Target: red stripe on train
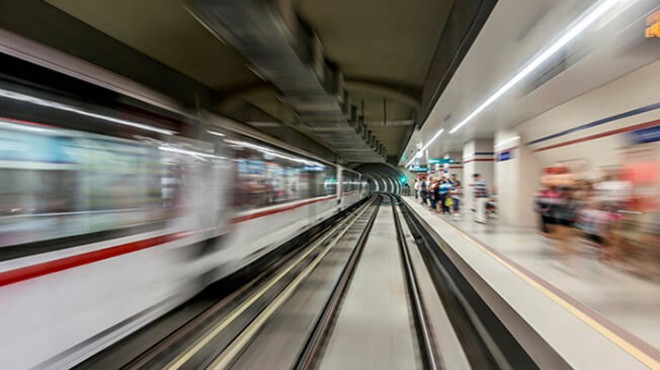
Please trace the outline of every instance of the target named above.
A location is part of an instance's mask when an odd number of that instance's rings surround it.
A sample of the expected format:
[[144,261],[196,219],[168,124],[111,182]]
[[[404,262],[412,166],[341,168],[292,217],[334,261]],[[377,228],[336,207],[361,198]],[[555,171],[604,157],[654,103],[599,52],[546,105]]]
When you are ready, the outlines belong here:
[[283,207],[274,209],[267,210],[243,216],[240,216],[233,219],[230,221],[234,224],[251,220],[258,218],[267,216],[279,213],[284,212],[318,202],[335,199],[337,196],[330,196],[332,197],[310,200],[305,202]]
[[0,287],[58,272],[89,264],[103,260],[127,254],[146,249],[182,238],[189,235],[189,231],[184,233],[174,233],[128,243],[103,249],[54,260],[3,272],[0,272]]
[[[99,250],[63,258],[2,272],[0,272],[0,287],[43,276],[123,255],[150,248],[188,236],[192,232],[182,232],[169,234],[124,244]],[[237,223],[291,210],[297,208],[322,201],[335,199],[336,195],[327,198],[315,199],[305,202],[256,213],[236,218],[231,221]]]

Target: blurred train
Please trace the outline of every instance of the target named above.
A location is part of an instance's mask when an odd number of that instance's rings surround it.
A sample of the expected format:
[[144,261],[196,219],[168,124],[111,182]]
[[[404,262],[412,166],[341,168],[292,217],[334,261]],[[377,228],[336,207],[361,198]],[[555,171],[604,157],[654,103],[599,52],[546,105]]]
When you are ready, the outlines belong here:
[[96,104],[94,94],[82,94],[93,86],[69,93],[27,84],[9,75],[0,79],[0,334],[0,356],[3,368],[60,368],[70,366],[132,332],[193,296],[208,284],[241,269],[312,226],[368,196],[368,181],[349,169],[252,137],[229,131],[205,121],[170,114],[151,107],[115,101],[113,105]]

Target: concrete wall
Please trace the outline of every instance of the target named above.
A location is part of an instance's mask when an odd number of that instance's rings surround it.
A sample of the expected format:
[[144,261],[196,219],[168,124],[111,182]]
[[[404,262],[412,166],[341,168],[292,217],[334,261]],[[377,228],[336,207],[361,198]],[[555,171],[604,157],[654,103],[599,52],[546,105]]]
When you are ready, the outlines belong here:
[[[660,61],[656,61],[620,78],[573,99],[521,124],[515,128],[522,136],[529,149],[533,151],[541,166],[550,166],[559,161],[582,160],[586,162],[586,176],[592,178],[600,175],[602,168],[621,164],[622,160],[619,154],[620,149],[629,145],[625,133],[644,126],[660,126]],[[548,137],[554,134],[560,134],[555,137]],[[657,152],[657,142],[655,146]]]
[[469,142],[464,145],[463,154],[463,173],[464,195],[464,209],[468,210],[473,208],[473,193],[471,185],[473,182],[473,175],[478,172],[486,182],[491,193],[493,192],[494,176],[494,168],[493,163],[494,159],[493,144],[493,139],[477,139]]
[[496,157],[494,168],[495,172],[495,181],[498,197],[498,210],[501,223],[518,226],[535,226],[537,217],[533,211],[533,199],[538,183],[538,178],[541,172],[541,167],[535,156],[528,147],[520,145],[521,140],[525,141],[518,131],[502,130],[496,133],[494,146]]

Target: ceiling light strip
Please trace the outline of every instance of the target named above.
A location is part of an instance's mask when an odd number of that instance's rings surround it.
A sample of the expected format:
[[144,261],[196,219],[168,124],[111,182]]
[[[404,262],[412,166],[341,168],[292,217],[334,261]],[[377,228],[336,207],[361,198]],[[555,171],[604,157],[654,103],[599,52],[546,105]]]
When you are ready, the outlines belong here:
[[[573,40],[616,5],[625,0],[602,0],[597,2],[574,21],[569,30],[547,48],[541,52],[524,66],[516,75],[498,89],[466,117],[452,128],[449,133],[452,134],[456,132],[467,124],[504,94],[517,84],[552,56]],[[419,152],[421,152],[430,146],[442,133],[445,129],[441,129],[427,142]],[[411,166],[417,156],[413,156],[413,158],[405,167]],[[627,0],[633,2],[638,0]]]
[[450,134],[454,133],[464,126],[480,113],[532,72],[552,56],[573,40],[609,10],[623,0],[601,0],[585,12],[574,22],[572,27],[551,45],[534,58],[510,80],[502,86],[464,119],[450,130]]

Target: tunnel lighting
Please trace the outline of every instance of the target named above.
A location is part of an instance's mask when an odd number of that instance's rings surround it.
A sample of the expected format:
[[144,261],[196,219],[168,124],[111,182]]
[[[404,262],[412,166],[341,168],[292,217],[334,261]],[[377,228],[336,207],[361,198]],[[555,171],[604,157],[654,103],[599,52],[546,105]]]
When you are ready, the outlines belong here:
[[[601,0],[595,4],[579,17],[566,32],[546,49],[535,57],[510,80],[503,85],[482,103],[477,108],[450,130],[450,134],[454,133],[471,121],[475,117],[537,68],[544,62],[570,42],[585,31],[589,26],[623,0]],[[627,0],[631,3],[636,0]]]
[[174,131],[162,129],[139,123],[116,118],[102,115],[86,111],[69,105],[47,100],[24,94],[2,89],[0,89],[0,96],[13,100],[31,103],[37,105],[56,109],[103,120],[148,131],[155,132],[166,135],[175,135]]
[[227,135],[224,134],[219,132],[208,130],[207,129],[207,133],[217,136],[223,137]]
[[516,136],[504,140],[494,145],[495,148],[497,148],[503,145],[517,140],[520,139],[520,136]]

